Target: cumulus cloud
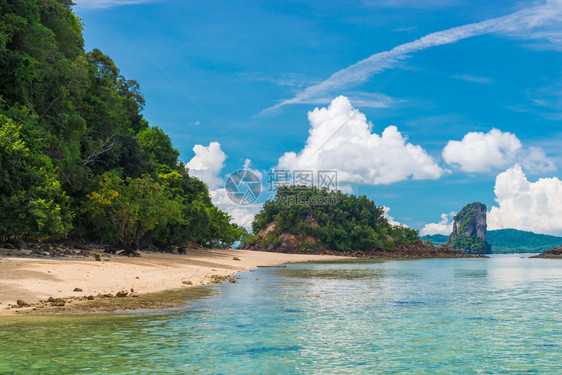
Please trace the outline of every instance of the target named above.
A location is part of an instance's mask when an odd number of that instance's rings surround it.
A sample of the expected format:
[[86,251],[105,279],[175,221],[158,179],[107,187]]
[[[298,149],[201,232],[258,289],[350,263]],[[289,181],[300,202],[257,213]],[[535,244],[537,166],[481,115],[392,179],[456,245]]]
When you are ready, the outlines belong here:
[[450,214],[444,213],[441,216],[441,221],[437,223],[429,223],[424,226],[420,231],[420,235],[422,236],[439,234],[446,235],[450,235],[453,229],[453,218],[456,212],[451,212]]
[[310,123],[309,136],[303,149],[299,153],[287,152],[278,160],[278,168],[292,170],[337,170],[337,182],[368,184],[388,184],[410,178],[417,180],[440,178],[445,172],[422,147],[409,143],[395,126],[388,126],[380,135],[372,132],[373,125],[368,122],[364,114],[353,108],[347,97],[339,96],[333,100],[328,108],[317,108],[307,114]]
[[222,170],[227,155],[222,151],[220,143],[216,142],[211,142],[207,147],[200,145],[195,145],[193,148],[195,155],[186,165],[191,175],[200,179],[207,184],[212,190],[223,184],[223,180],[219,176]]
[[533,147],[525,149],[518,138],[514,134],[507,132],[503,132],[497,129],[492,129],[488,133],[478,132],[470,132],[465,135],[461,141],[451,140],[445,147],[442,152],[443,159],[448,164],[457,166],[462,170],[466,172],[488,172],[500,168],[504,168],[518,162],[522,164],[527,170],[534,172],[543,172],[555,170],[556,167],[552,161],[546,157],[545,153],[539,148]]
[[386,218],[390,225],[408,227],[408,226],[397,221],[393,217],[389,215],[390,208],[386,206],[382,206],[384,211],[384,217]]
[[522,148],[522,144],[514,134],[507,132],[502,132],[497,129],[492,129],[488,133],[478,132],[471,132],[466,134],[461,141],[450,140],[442,152],[444,161],[449,164],[456,164],[463,170],[467,172],[483,172],[498,168],[504,167],[513,161]]
[[562,235],[562,181],[556,177],[550,178],[541,178],[534,182],[529,181],[519,164],[497,175],[494,190],[496,198],[497,206],[492,207],[488,215],[488,230],[511,228],[530,231],[537,233],[556,235]]
[[222,188],[209,191],[213,203],[222,210],[228,213],[232,218],[235,223],[245,228],[251,228],[251,224],[256,214],[262,209],[262,203],[255,203],[244,205],[240,205],[232,202],[227,194],[226,189]]
[[[233,202],[228,196],[224,184],[224,179],[222,176],[222,172],[227,155],[222,151],[220,143],[216,142],[211,142],[209,146],[195,145],[193,149],[195,155],[186,165],[189,171],[189,174],[200,179],[209,186],[209,194],[213,203],[219,208],[232,216],[234,222],[246,228],[250,228],[254,217],[258,213],[263,204],[255,204],[241,205]],[[249,170],[262,180],[262,172],[251,168],[251,161],[247,159],[241,169]]]
[[[312,85],[297,94],[292,98],[284,100],[277,104],[261,112],[263,113],[274,110],[286,105],[292,104],[307,103],[314,99],[333,95],[342,90],[365,82],[374,75],[395,67],[414,53],[436,46],[451,44],[464,39],[491,33],[500,33],[515,36],[529,38],[530,31],[552,26],[557,27],[562,18],[562,0],[551,0],[541,5],[524,9],[507,15],[432,33],[411,42],[399,45],[388,51],[380,52],[373,55],[333,74],[327,79],[317,84]],[[539,34],[532,34],[539,38]]]

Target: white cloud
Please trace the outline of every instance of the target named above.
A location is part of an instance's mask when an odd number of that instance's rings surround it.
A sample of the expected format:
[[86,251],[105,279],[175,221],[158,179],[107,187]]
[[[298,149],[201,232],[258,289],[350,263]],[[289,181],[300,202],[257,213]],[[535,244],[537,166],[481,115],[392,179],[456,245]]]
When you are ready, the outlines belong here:
[[463,171],[470,172],[480,172],[489,171],[495,168],[499,168],[504,167],[514,161],[518,153],[523,149],[520,140],[513,134],[508,132],[502,132],[497,129],[492,129],[488,133],[478,132],[470,132],[465,135],[461,141],[450,140],[442,151],[444,161],[448,164],[457,164]]
[[208,185],[210,189],[215,189],[224,183],[223,180],[219,176],[223,168],[226,155],[221,149],[220,143],[216,142],[211,142],[207,147],[200,145],[195,145],[193,148],[195,155],[186,165],[191,175],[200,179]]
[[440,178],[445,172],[422,147],[409,143],[395,126],[388,126],[380,135],[372,132],[372,125],[363,114],[353,108],[347,97],[339,96],[333,100],[328,108],[317,108],[307,114],[310,123],[309,136],[303,149],[299,153],[287,152],[278,160],[278,168],[292,170],[337,170],[338,182],[369,184],[388,184],[410,178],[417,180]]
[[[211,190],[210,195],[213,202],[218,207],[232,216],[234,222],[243,227],[250,229],[255,216],[261,209],[263,205],[262,203],[239,204],[232,201],[229,197],[225,188],[218,188],[220,189]],[[263,182],[263,176],[261,172],[252,168],[250,159],[246,159],[242,169],[253,173],[259,180]],[[262,195],[265,187],[261,186]]]
[[562,50],[562,31],[560,28],[556,30],[539,30],[530,34],[526,35],[521,35],[520,37],[533,40],[529,45],[534,48],[538,50],[555,50],[559,51]]
[[344,89],[363,83],[374,75],[395,67],[415,52],[421,51],[431,47],[449,44],[471,37],[492,33],[501,33],[516,36],[522,36],[529,35],[529,31],[534,29],[552,25],[557,28],[562,17],[562,0],[551,0],[541,5],[521,10],[508,15],[448,29],[429,34],[411,42],[399,45],[388,51],[380,52],[373,55],[333,74],[327,79],[317,84],[310,86],[292,98],[284,100],[277,104],[261,112],[263,113],[274,110],[286,105],[292,104],[307,103],[314,99],[334,96],[336,92],[340,93]]
[[524,154],[521,158],[520,162],[524,169],[530,172],[546,172],[558,170],[554,162],[546,156],[545,152],[541,148],[537,147],[529,147],[529,149],[524,151]]
[[424,226],[420,231],[420,235],[422,236],[439,234],[446,235],[450,235],[453,229],[453,218],[455,214],[453,211],[449,214],[443,213],[441,216],[441,221],[438,223],[429,223]]
[[458,74],[453,76],[453,78],[466,81],[469,82],[481,84],[489,84],[493,83],[493,80],[487,77],[477,76],[472,75],[468,74]]
[[215,205],[232,216],[234,222],[243,227],[248,229],[251,228],[251,224],[255,216],[261,209],[263,205],[260,203],[255,203],[244,205],[240,205],[232,202],[227,194],[226,189],[222,188],[209,191],[212,200]]
[[488,172],[495,169],[507,167],[517,162],[521,163],[527,170],[534,172],[542,172],[555,170],[556,167],[552,161],[547,158],[543,150],[539,148],[533,147],[525,149],[518,138],[514,134],[507,132],[503,132],[497,129],[492,129],[488,133],[478,132],[470,132],[465,135],[461,141],[452,140],[448,142],[442,152],[443,160],[450,165],[455,165],[465,172]]
[[[219,208],[232,216],[234,222],[246,228],[250,228],[254,217],[258,213],[263,204],[254,203],[256,204],[241,205],[233,202],[228,196],[224,185],[225,181],[221,175],[227,155],[222,151],[220,143],[216,142],[211,142],[207,147],[200,145],[195,145],[193,149],[195,155],[186,165],[189,171],[189,174],[200,179],[208,185],[209,189],[209,194],[213,203]],[[251,168],[251,161],[247,158],[242,169],[249,170],[257,176],[261,180],[263,176],[260,171]]]
[[541,178],[534,182],[530,182],[518,164],[496,176],[495,191],[497,206],[492,207],[488,215],[488,230],[511,228],[530,231],[537,233],[556,235],[562,235],[562,181],[556,177],[550,178]]
[[125,5],[131,5],[149,3],[160,1],[161,0],[74,0],[77,8],[86,9],[95,9],[110,8]]
[[390,208],[386,206],[382,206],[384,211],[384,217],[386,218],[390,225],[408,227],[408,226],[397,221],[393,217],[389,215]]
[[[374,93],[357,91],[347,92],[346,96],[353,105],[364,108],[364,107],[377,108],[388,108],[395,107],[399,104],[406,101],[402,99],[398,99],[379,93]],[[323,105],[331,103],[334,98],[331,96],[326,96],[322,97],[317,97],[301,102],[304,104]]]

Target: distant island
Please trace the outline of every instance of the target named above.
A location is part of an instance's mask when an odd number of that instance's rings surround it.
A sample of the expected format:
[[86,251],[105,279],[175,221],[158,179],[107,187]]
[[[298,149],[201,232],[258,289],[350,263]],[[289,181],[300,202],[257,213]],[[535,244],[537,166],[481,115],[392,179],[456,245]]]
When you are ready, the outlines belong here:
[[[539,253],[561,245],[562,245],[562,237],[534,233],[529,231],[525,231],[514,229],[500,229],[487,231],[487,240],[492,248],[492,253]],[[424,240],[431,241],[433,245],[446,244],[448,240],[448,236],[440,234],[430,235],[420,237]]]
[[279,252],[330,254],[343,254],[356,256],[409,257],[458,257],[467,256],[467,252],[454,250],[447,245],[433,246],[420,238],[417,230],[401,225],[391,225],[384,216],[384,208],[376,204],[365,196],[356,196],[312,187],[298,186],[280,187],[274,198],[264,204],[263,208],[256,216],[252,225],[254,235],[250,236],[244,246],[249,249]]

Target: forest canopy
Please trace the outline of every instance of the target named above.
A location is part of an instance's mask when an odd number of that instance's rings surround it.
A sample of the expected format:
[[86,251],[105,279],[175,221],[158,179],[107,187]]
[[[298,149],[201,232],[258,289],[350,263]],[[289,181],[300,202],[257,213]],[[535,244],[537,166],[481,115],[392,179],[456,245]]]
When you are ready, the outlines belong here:
[[279,188],[275,197],[264,204],[263,208],[256,216],[252,225],[254,232],[257,236],[275,222],[275,232],[271,232],[265,235],[264,241],[279,241],[279,236],[285,233],[303,238],[309,238],[312,240],[302,246],[308,247],[320,247],[326,249],[342,251],[353,250],[394,250],[398,247],[413,244],[419,241],[418,231],[401,225],[391,225],[384,216],[384,206],[378,206],[371,200],[364,196],[347,195],[342,192],[303,186],[289,186]]
[[71,0],[0,0],[0,242],[12,238],[96,241],[131,248],[152,244],[162,249],[190,242],[208,246],[228,246],[240,238],[246,231],[232,223],[230,217],[212,204],[207,187],[202,181],[190,176],[167,134],[144,119],[142,112],[145,102],[137,82],[124,77],[111,58],[99,50],[85,51],[81,20],[73,13]]

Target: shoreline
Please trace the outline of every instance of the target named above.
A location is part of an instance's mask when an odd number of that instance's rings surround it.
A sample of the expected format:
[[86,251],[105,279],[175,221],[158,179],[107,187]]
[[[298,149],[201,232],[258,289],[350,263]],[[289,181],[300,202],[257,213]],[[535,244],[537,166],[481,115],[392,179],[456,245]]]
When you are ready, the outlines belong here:
[[412,260],[442,258],[487,258],[481,255],[427,253],[416,254],[384,252],[370,255],[355,253],[340,254],[333,253],[288,253],[269,251],[230,249],[187,249],[187,255],[153,252],[141,252],[142,257],[128,257],[104,254],[102,250],[92,251],[98,260],[93,257],[37,257],[27,253],[16,253],[12,250],[0,249],[0,316],[29,314],[38,315],[69,314],[86,314],[91,313],[179,308],[189,303],[180,294],[188,288],[226,282],[235,283],[237,273],[261,267],[270,267],[284,264],[329,261],[339,261],[348,259],[367,260]]
[[350,259],[350,257],[331,255],[294,254],[263,252],[251,250],[213,249],[187,249],[187,255],[163,253],[142,252],[142,256],[138,258],[117,256],[103,257],[101,261],[97,261],[93,258],[49,258],[9,256],[0,258],[0,316],[28,314],[54,314],[107,312],[144,309],[148,310],[179,307],[188,303],[177,296],[186,288],[224,282],[236,282],[233,276],[240,272],[265,266],[273,266],[281,264]]

